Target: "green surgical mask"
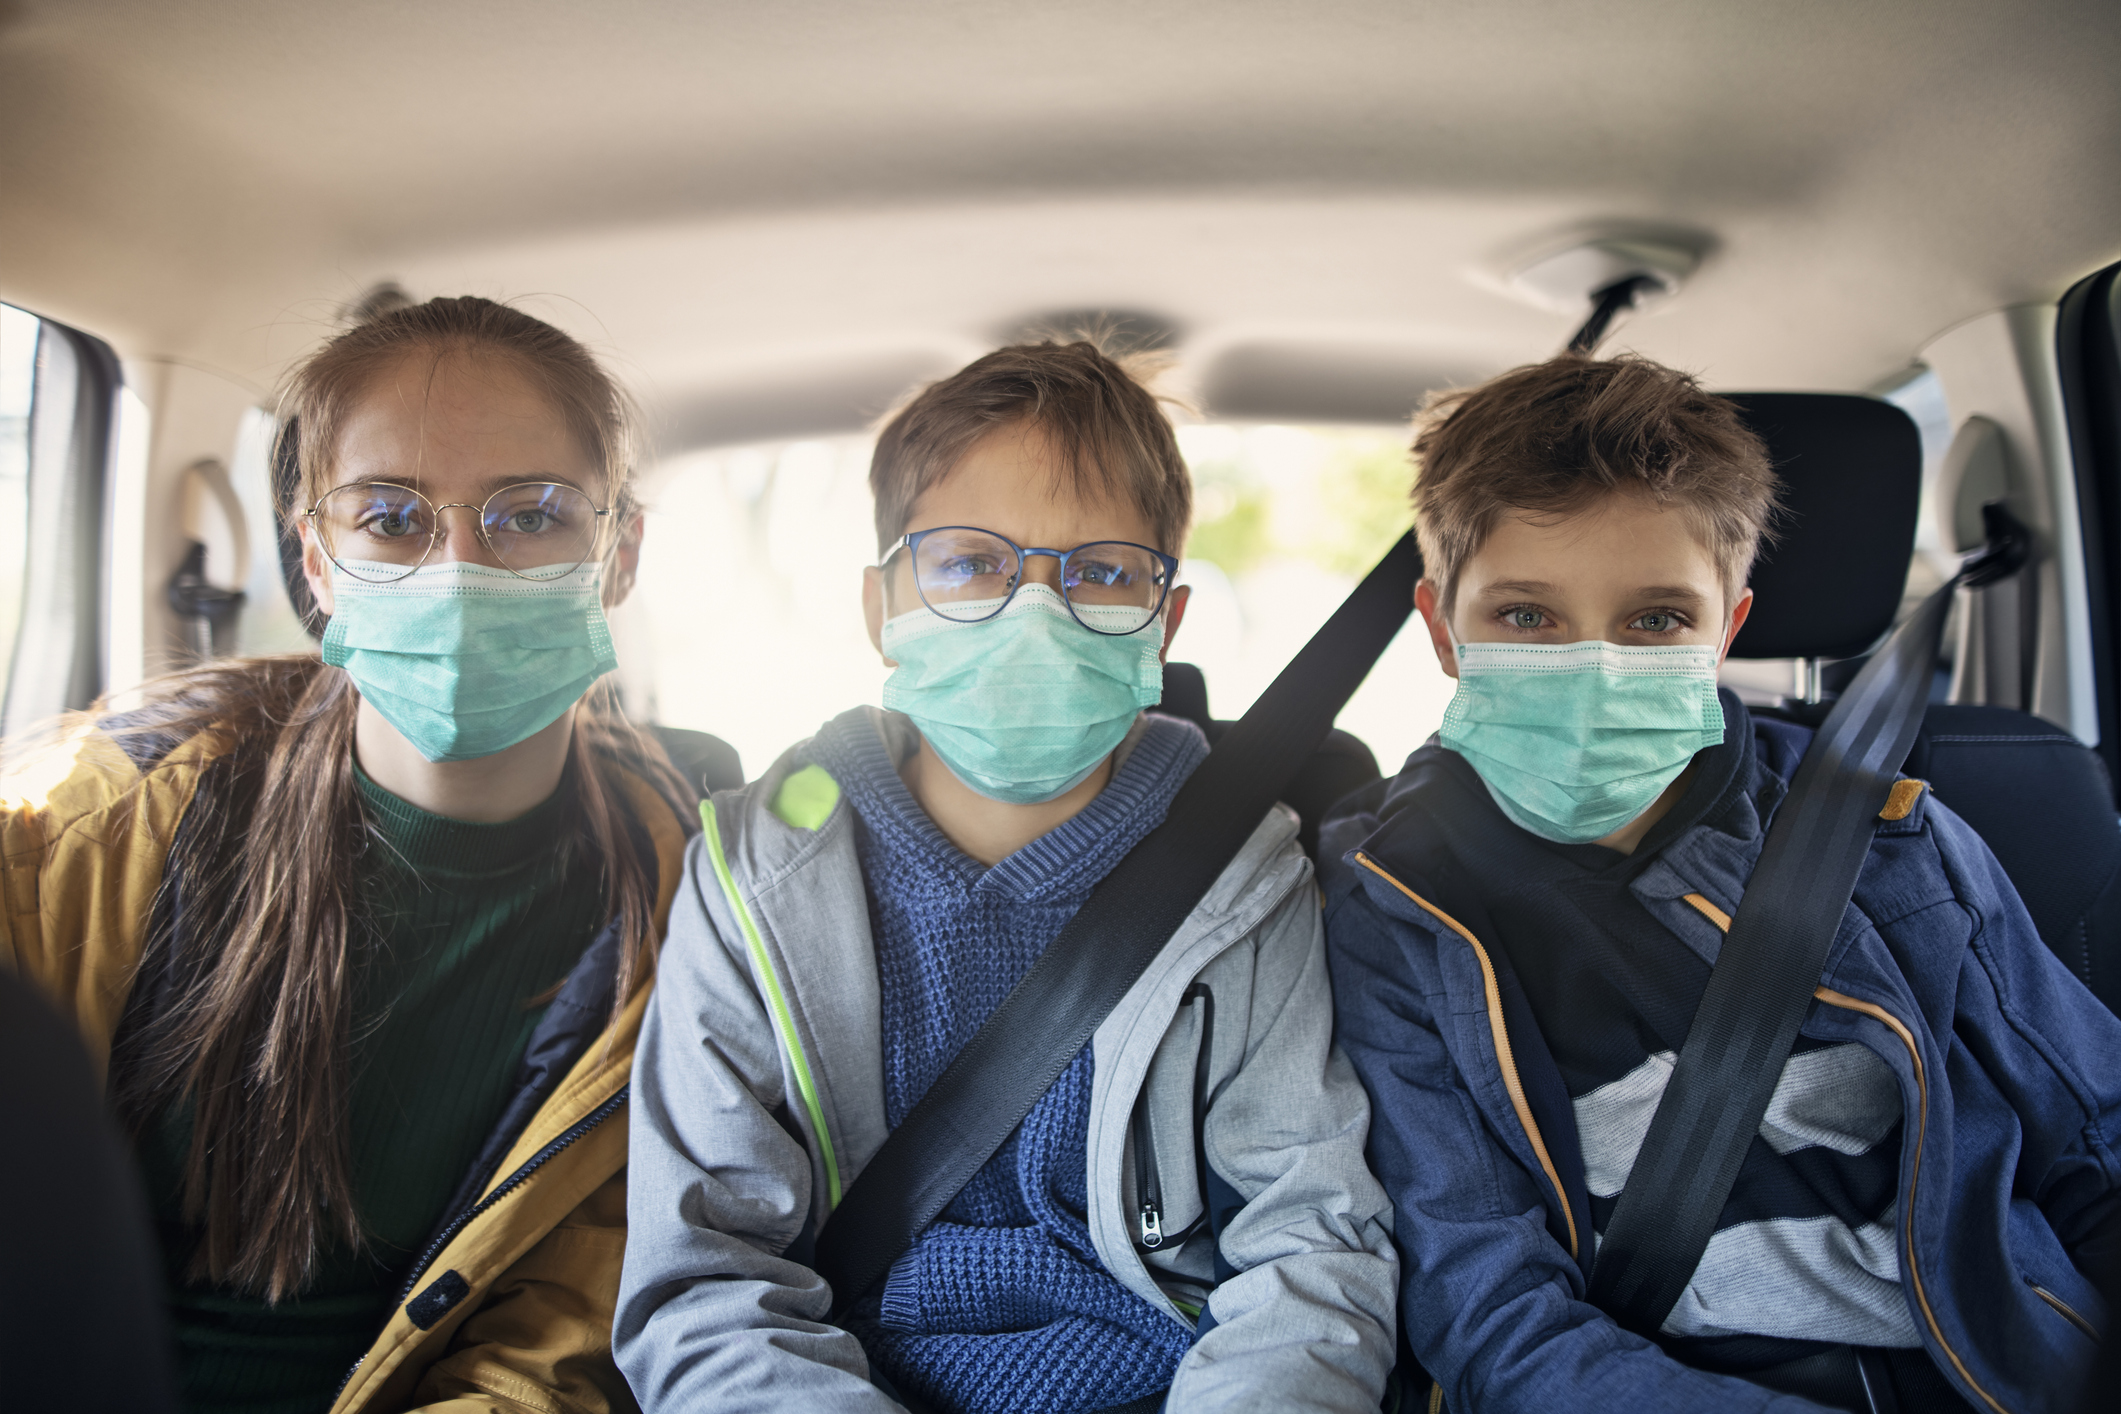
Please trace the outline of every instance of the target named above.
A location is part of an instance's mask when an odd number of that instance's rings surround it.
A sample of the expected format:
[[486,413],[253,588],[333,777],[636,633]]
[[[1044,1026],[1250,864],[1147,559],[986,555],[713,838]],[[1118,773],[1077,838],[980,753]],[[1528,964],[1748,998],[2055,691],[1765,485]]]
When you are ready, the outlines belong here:
[[1586,843],[1602,838],[1639,817],[1700,750],[1722,741],[1725,726],[1715,683],[1719,654],[1709,646],[1634,647],[1594,640],[1565,645],[1457,643],[1458,687],[1439,730],[1442,744],[1463,756],[1479,774],[1499,808],[1517,825],[1543,838],[1561,843]]
[[454,561],[422,565],[410,574],[384,584],[362,580],[333,564],[333,612],[323,642],[324,661],[347,669],[364,698],[429,761],[459,761],[489,756],[514,745],[554,722],[617,664],[600,596],[600,563],[588,562],[551,578]]
[[[1109,635],[1090,631],[1074,620],[1058,592],[1036,583],[1023,585],[996,617],[970,623],[947,621],[923,607],[884,623],[881,648],[899,666],[883,687],[883,706],[907,714],[953,774],[976,793],[1012,804],[1038,803],[1058,797],[1084,780],[1119,745],[1141,710],[1162,700],[1161,617],[1135,633]],[[1107,615],[1116,627],[1139,616],[1136,611],[1077,606],[1091,623]],[[981,606],[953,606],[968,614]]]

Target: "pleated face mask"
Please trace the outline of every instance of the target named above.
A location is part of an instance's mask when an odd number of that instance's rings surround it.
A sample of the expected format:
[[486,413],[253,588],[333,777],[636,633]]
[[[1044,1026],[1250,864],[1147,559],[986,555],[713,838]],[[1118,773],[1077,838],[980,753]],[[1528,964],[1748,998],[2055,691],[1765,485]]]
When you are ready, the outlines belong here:
[[[1042,584],[1025,583],[997,616],[977,622],[952,622],[922,607],[885,622],[881,639],[884,654],[899,664],[882,691],[885,708],[907,713],[949,769],[968,787],[992,799],[1026,805],[1056,798],[1083,781],[1122,741],[1139,711],[1162,700],[1161,615],[1136,633],[1094,633],[1075,621],[1060,593]],[[1091,623],[1105,614],[1116,628],[1139,622],[1138,611],[1077,606]],[[955,606],[966,614],[980,611],[982,604]]]
[[1627,646],[1594,640],[1565,645],[1470,643],[1455,645],[1459,683],[1440,730],[1442,744],[1463,756],[1477,771],[1499,807],[1517,825],[1552,842],[1585,843],[1602,838],[1636,819],[1684,769],[1696,753],[1723,740],[1724,719],[1717,693],[1718,650],[1711,646]]
[[361,693],[428,761],[458,761],[493,755],[549,726],[617,664],[600,597],[601,563],[592,561],[544,579],[537,569],[520,576],[504,569],[452,561],[423,565],[401,578],[377,584],[332,566],[334,608],[323,643],[324,661],[347,669]]

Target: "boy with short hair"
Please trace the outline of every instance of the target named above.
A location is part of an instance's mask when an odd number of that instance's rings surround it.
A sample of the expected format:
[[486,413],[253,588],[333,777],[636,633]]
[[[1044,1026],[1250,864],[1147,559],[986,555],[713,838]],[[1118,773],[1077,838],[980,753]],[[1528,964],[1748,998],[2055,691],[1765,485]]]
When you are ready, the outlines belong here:
[[1367,1101],[1331,1038],[1332,1012],[1315,887],[1290,814],[1278,808],[1014,1134],[871,1292],[858,1294],[842,1329],[825,1323],[835,1295],[807,1266],[817,1234],[846,1188],[1114,865],[1153,828],[1207,748],[1197,727],[1141,711],[1159,701],[1163,650],[1182,617],[1187,591],[1173,584],[1191,493],[1170,425],[1147,389],[1088,343],[1006,347],[924,391],[883,428],[872,467],[881,561],[864,582],[869,633],[890,667],[883,710],[847,711],[741,791],[716,795],[680,886],[635,1069],[628,1241],[615,1348],[635,1392],[648,1409],[998,1411],[1376,1409],[1392,1362],[1396,1265],[1385,1198],[1364,1163]]
[[1764,449],[1731,404],[1647,360],[1564,357],[1434,401],[1417,423],[1416,523],[1427,567],[1416,600],[1456,694],[1439,733],[1393,778],[1350,797],[1325,826],[1329,946],[1343,1043],[1373,1098],[1372,1161],[1395,1203],[1405,1336],[1452,1410],[1894,1408],[2067,1408],[2100,1320],[2097,1238],[2121,1191],[2121,1025],[2044,947],[2000,867],[1964,822],[1910,782],[1880,820],[1821,987],[1704,1255],[1654,1344],[1630,1333],[1585,1299],[1590,1268],[1809,731],[1750,715],[1715,673],[1752,604],[1746,578],[1776,496]]

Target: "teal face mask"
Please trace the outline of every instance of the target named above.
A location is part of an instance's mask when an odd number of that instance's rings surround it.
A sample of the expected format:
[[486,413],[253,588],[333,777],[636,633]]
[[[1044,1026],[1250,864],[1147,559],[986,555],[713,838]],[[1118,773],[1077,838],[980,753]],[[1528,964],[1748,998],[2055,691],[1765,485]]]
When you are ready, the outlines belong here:
[[[1058,592],[1036,583],[1023,585],[998,616],[975,623],[951,622],[923,608],[894,617],[882,626],[882,651],[900,665],[883,687],[883,706],[907,714],[958,780],[986,797],[1018,805],[1055,799],[1081,782],[1120,744],[1140,710],[1162,699],[1161,617],[1131,635],[1094,634],[1075,621]],[[1101,613],[1113,616],[1116,628],[1135,611],[1077,607],[1093,623]],[[981,606],[956,606],[969,613]]]
[[1478,643],[1456,645],[1459,684],[1440,729],[1440,741],[1472,764],[1505,814],[1523,829],[1555,842],[1586,843],[1602,838],[1639,817],[1699,751],[1723,740],[1724,722],[1716,686],[1718,652],[1707,646],[1635,647],[1595,640],[1566,645]]
[[600,564],[592,561],[551,579],[529,579],[498,568],[458,562],[424,564],[411,574],[389,583],[366,582],[332,566],[334,609],[323,642],[324,661],[347,669],[364,698],[429,761],[459,761],[489,756],[519,742],[555,721],[617,663],[600,599]]

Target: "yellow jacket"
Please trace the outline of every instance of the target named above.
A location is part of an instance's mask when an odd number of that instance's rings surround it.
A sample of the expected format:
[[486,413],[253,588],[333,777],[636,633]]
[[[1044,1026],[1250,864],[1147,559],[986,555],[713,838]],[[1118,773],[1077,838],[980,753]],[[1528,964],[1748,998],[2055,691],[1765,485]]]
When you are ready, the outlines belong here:
[[[607,1031],[608,1044],[591,1044],[533,1116],[475,1205],[426,1264],[342,1389],[332,1413],[537,1411],[541,1414],[599,1414],[636,1407],[611,1359],[610,1338],[625,1237],[626,1091],[648,989],[642,988]],[[171,843],[223,741],[209,732],[182,742],[142,771],[109,735],[83,726],[53,749],[16,764],[0,793],[0,963],[32,980],[76,1021],[99,1069],[104,1068],[132,988]],[[687,827],[671,803],[639,776],[621,778],[633,815],[654,842],[660,883],[655,924],[660,937],[681,872]]]

